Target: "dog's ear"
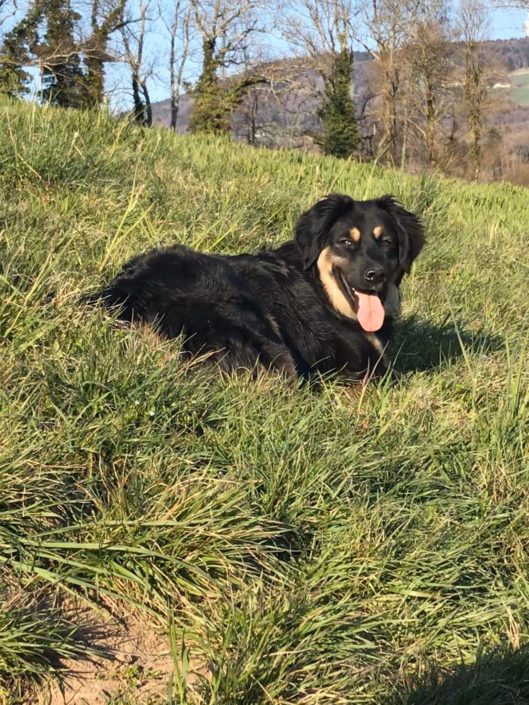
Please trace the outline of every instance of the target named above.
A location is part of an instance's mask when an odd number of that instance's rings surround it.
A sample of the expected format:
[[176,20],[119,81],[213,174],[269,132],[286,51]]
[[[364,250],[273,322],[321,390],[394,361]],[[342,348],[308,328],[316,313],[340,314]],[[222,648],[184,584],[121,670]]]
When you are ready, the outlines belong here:
[[334,222],[346,211],[351,208],[354,202],[352,198],[339,194],[330,194],[318,202],[310,209],[301,215],[294,228],[294,239],[301,252],[305,269],[309,268],[314,264],[325,245],[325,239]]
[[399,258],[399,263],[402,267],[403,273],[407,273],[410,269],[411,265],[422,249],[424,244],[424,230],[420,218],[403,207],[393,196],[386,195],[378,200],[378,205],[392,216],[397,227],[398,236]]

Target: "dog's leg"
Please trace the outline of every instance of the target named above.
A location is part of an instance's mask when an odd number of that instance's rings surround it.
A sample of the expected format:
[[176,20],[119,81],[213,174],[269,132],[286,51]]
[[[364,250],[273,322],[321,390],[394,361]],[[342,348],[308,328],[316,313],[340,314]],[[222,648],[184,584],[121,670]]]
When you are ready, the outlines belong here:
[[298,375],[295,363],[288,349],[283,345],[277,344],[271,341],[263,340],[261,347],[261,353],[258,360],[266,367],[276,370],[289,379],[297,379]]

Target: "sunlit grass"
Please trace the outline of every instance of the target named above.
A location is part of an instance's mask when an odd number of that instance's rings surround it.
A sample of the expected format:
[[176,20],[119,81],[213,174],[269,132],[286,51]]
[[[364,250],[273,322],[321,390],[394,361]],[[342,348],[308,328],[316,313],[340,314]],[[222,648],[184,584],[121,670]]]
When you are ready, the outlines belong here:
[[[61,659],[88,648],[71,616],[62,611],[63,600],[117,601],[168,630],[167,648],[174,655],[173,702],[245,705],[300,703],[522,703],[529,698],[526,676],[529,603],[529,369],[527,297],[528,191],[505,184],[478,186],[290,152],[259,151],[217,139],[175,137],[167,131],[144,132],[95,116],[3,104],[0,131],[0,608],[0,673],[5,701],[14,703],[28,677],[53,671]],[[82,310],[77,299],[109,278],[127,257],[154,246],[180,242],[208,251],[235,252],[285,241],[300,211],[332,189],[363,199],[390,192],[424,217],[429,243],[404,287],[404,317],[394,349],[399,383],[374,385],[360,395],[329,379],[318,394],[306,387],[292,389],[273,376],[231,378],[184,363],[178,358],[178,342],[162,343],[144,332],[116,326],[101,313]],[[197,662],[202,673],[187,678]],[[488,692],[482,678],[494,680]]]

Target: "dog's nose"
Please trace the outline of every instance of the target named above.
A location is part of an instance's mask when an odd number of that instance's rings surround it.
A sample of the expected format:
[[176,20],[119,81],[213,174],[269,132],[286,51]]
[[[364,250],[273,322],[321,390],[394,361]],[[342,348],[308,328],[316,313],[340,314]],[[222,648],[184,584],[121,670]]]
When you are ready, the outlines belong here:
[[380,267],[371,267],[365,271],[364,276],[365,280],[372,286],[379,286],[386,281],[386,275],[384,270]]

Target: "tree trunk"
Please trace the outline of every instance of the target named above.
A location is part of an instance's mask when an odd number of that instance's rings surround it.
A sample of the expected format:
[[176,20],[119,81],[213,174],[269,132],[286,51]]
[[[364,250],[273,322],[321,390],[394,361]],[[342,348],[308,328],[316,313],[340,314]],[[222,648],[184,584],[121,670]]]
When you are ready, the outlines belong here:
[[143,125],[147,127],[152,127],[152,107],[147,85],[145,80],[141,82],[141,87],[143,95],[144,101],[144,114]]
[[87,57],[85,63],[87,70],[86,85],[87,83],[87,96],[90,108],[96,108],[104,102],[104,62],[100,59],[96,57]]
[[426,87],[426,122],[425,139],[428,161],[431,166],[436,166],[437,161],[435,138],[436,107],[436,103],[432,84],[427,80]]
[[397,107],[397,98],[399,90],[399,82],[398,73],[394,65],[394,59],[392,51],[382,52],[380,56],[383,80],[382,92],[383,109],[382,114],[383,130],[383,134],[380,145],[380,152],[388,157],[386,160],[393,164],[397,161],[396,153],[398,132]]
[[170,74],[170,110],[171,114],[170,125],[171,129],[176,132],[177,121],[179,106],[179,93],[177,96],[177,91],[175,69],[175,50],[176,38],[173,33],[170,42],[170,56],[169,60]]
[[476,53],[476,46],[473,44],[467,48],[465,57],[466,69],[465,96],[467,107],[468,123],[471,134],[471,142],[470,153],[472,169],[472,176],[473,180],[478,180],[481,168],[481,143],[483,91],[482,82],[482,73]]
[[179,109],[179,94],[171,93],[171,101],[170,108],[171,114],[170,123],[170,127],[173,131],[177,132],[177,121]]
[[132,84],[133,100],[134,108],[133,113],[135,122],[141,125],[145,124],[144,123],[144,112],[145,108],[144,104],[142,100],[140,91],[141,89],[139,78],[136,72],[132,72]]

